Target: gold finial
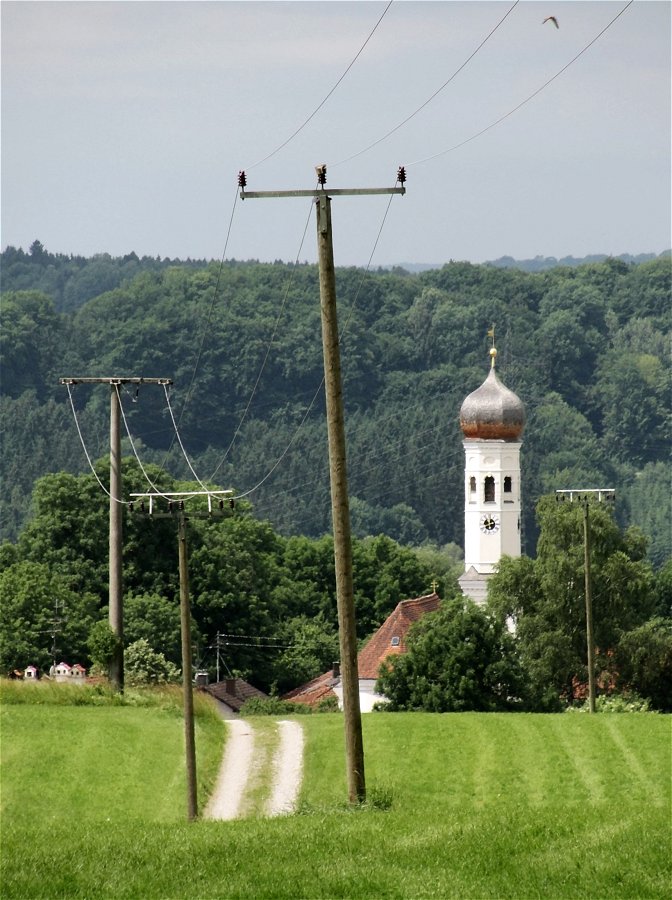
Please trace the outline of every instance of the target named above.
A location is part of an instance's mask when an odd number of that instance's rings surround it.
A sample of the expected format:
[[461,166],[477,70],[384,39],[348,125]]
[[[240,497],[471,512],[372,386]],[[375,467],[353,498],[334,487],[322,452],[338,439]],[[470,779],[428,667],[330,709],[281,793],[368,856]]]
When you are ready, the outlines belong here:
[[493,340],[489,352],[491,359],[491,368],[495,368],[495,362],[497,354],[497,351],[495,347],[495,327],[494,322],[492,328],[488,330],[487,335],[489,337]]

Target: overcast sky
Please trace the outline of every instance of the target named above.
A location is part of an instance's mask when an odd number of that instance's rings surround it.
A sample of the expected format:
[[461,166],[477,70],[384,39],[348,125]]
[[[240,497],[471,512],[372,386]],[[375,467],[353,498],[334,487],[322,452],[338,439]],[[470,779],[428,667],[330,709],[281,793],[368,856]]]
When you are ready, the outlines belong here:
[[[628,3],[624,2],[520,2],[496,29],[514,2],[400,2],[328,2],[17,2],[2,0],[2,244],[27,247],[37,238],[52,252],[221,258],[232,221],[226,257],[315,261],[314,219],[300,247],[312,204],[306,199],[235,200],[238,170],[247,169],[248,190],[313,189],[315,164],[328,163],[327,186],[339,188],[394,186],[398,165],[407,166],[407,195],[393,198],[372,265],[542,256],[660,252],[670,247],[670,2],[633,2],[594,44],[534,98],[479,137],[451,150],[506,115],[563,69]],[[367,265],[389,203],[385,196],[333,199],[336,265]],[[345,162],[405,120],[449,80],[494,28],[494,33],[468,63],[422,111],[373,148]],[[296,131],[327,96],[385,12],[381,22],[343,80],[309,122],[283,149],[261,162]],[[560,28],[542,19],[555,15]]]

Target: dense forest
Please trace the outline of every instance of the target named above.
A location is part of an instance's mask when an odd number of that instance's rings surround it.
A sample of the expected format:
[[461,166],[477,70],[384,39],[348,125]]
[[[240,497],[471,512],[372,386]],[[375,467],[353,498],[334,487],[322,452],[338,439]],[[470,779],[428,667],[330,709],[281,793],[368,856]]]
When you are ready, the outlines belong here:
[[[171,379],[173,385],[121,385],[125,499],[153,484],[164,490],[199,488],[199,482],[236,491],[236,509],[222,521],[191,521],[190,554],[196,662],[212,669],[214,644],[223,642],[223,665],[265,688],[283,691],[324,670],[337,655],[336,621],[317,269],[306,265],[97,257],[90,260],[51,254],[36,241],[27,253],[9,248],[3,253],[1,418],[3,507],[0,553],[0,666],[48,665],[55,645],[73,660],[92,661],[105,638],[110,385],[61,385],[59,378],[127,376]],[[524,557],[497,575],[496,611],[519,619],[519,656],[540,687],[530,708],[552,708],[573,678],[581,678],[581,523],[562,525],[543,499],[557,488],[615,487],[615,523],[606,512],[596,549],[597,605],[612,630],[604,640],[635,643],[622,667],[631,669],[643,646],[668,646],[670,597],[672,544],[670,514],[670,259],[663,257],[637,264],[613,259],[534,272],[456,262],[429,271],[338,269],[337,280],[345,396],[358,636],[363,641],[401,599],[428,591],[436,578],[442,598],[456,596],[463,532],[463,448],[457,417],[463,398],[484,381],[489,364],[487,332],[495,324],[499,376],[525,402],[527,418],[522,455]],[[124,507],[125,641],[143,642],[180,664],[175,522],[147,518]],[[552,593],[558,583],[578,586],[571,597]],[[646,685],[646,672],[629,681]],[[557,619],[564,602],[572,614]]]
[[[669,519],[670,375],[668,363],[670,320],[670,258],[662,257],[636,265],[613,259],[534,273],[456,262],[426,272],[337,270],[353,531],[359,536],[384,533],[405,544],[463,545],[462,448],[457,416],[463,398],[483,382],[489,365],[487,331],[495,323],[499,376],[525,402],[527,418],[522,455],[524,501],[523,550],[533,556],[537,535],[533,508],[540,497],[559,488],[606,486],[616,488],[618,522],[640,526],[648,538],[650,560],[659,567],[672,553]],[[37,240],[27,252],[8,247],[3,254],[1,427],[2,431],[3,539],[16,540],[27,519],[33,482],[44,473],[89,471],[78,429],[92,461],[109,451],[109,387],[78,385],[71,390],[76,422],[61,377],[126,375],[172,379],[170,394],[155,385],[122,393],[124,417],[128,430],[123,452],[164,467],[173,477],[205,480],[248,496],[257,517],[268,520],[280,534],[317,537],[330,531],[330,518],[317,267],[230,261],[223,263],[101,256],[88,259],[49,253]]]

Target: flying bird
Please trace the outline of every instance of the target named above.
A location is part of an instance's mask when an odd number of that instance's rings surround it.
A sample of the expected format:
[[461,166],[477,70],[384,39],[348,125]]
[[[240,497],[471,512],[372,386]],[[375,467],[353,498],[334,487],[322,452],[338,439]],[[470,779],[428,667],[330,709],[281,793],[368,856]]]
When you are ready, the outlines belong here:
[[547,17],[543,20],[542,24],[544,24],[549,21],[552,21],[556,28],[557,29],[559,29],[559,25],[556,17],[551,15]]

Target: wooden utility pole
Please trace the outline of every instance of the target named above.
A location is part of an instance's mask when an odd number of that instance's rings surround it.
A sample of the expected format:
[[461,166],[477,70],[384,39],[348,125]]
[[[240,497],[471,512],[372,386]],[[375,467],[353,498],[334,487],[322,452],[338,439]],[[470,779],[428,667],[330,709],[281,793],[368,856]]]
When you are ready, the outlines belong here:
[[366,797],[363,741],[361,724],[352,561],[352,552],[341,371],[331,224],[331,199],[325,195],[317,199],[317,226],[322,332],[332,511],[335,568],[344,717],[349,803],[363,802]]
[[75,385],[80,383],[91,384],[105,383],[110,385],[111,393],[110,422],[110,466],[109,489],[109,624],[117,639],[115,652],[109,668],[109,676],[112,687],[123,692],[124,682],[123,655],[123,597],[122,574],[122,546],[123,540],[122,517],[121,433],[120,429],[121,407],[119,395],[119,387],[124,384],[153,384],[170,385],[173,381],[163,378],[121,377],[70,377],[60,379],[61,384]]
[[[187,817],[190,822],[196,819],[198,813],[196,759],[192,667],[191,627],[188,564],[187,523],[189,518],[209,518],[231,516],[234,505],[231,490],[152,493],[131,493],[133,512],[137,502],[141,512],[157,518],[178,518],[178,547],[180,598],[181,641],[186,780],[187,784]],[[185,512],[185,503],[196,498],[207,498],[208,512]],[[167,505],[167,512],[154,507],[161,502]],[[213,499],[217,501],[213,509]]]
[[349,802],[353,805],[366,799],[364,756],[359,693],[351,540],[344,419],[331,218],[331,195],[404,194],[405,171],[401,167],[396,175],[400,187],[389,188],[325,190],[326,166],[318,166],[316,170],[321,187],[311,191],[288,191],[246,192],[245,172],[240,172],[241,199],[277,197],[312,197],[316,200],[318,253],[324,366],[335,565],[346,752],[346,764]]
[[589,693],[589,713],[595,713],[595,681],[594,648],[591,581],[590,564],[591,557],[589,515],[589,499],[583,501],[584,554],[584,573],[585,595],[588,675]]
[[613,503],[615,499],[615,491],[611,489],[583,489],[579,490],[556,490],[556,500],[565,500],[581,502],[583,510],[584,562],[584,582],[586,622],[587,657],[588,679],[588,697],[589,713],[596,713],[596,691],[595,674],[592,596],[591,567],[591,539],[589,517],[589,505],[591,498],[601,502],[605,501]]
[[192,673],[191,627],[190,614],[186,520],[185,513],[180,511],[178,521],[178,538],[181,630],[184,720],[185,736],[185,752],[187,783],[187,819],[192,822],[197,816],[197,793],[195,739]]

